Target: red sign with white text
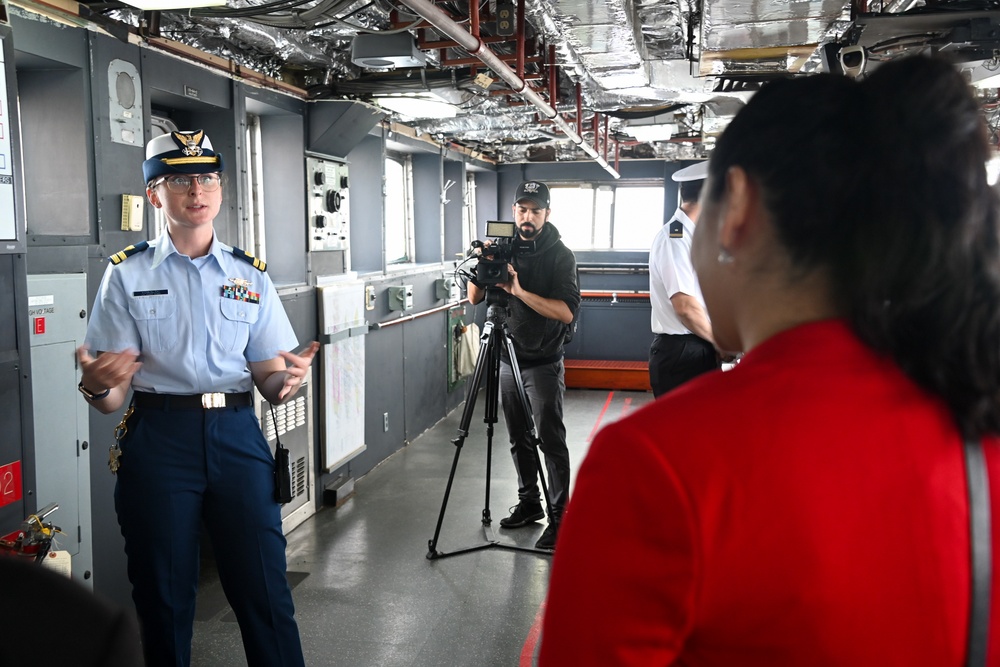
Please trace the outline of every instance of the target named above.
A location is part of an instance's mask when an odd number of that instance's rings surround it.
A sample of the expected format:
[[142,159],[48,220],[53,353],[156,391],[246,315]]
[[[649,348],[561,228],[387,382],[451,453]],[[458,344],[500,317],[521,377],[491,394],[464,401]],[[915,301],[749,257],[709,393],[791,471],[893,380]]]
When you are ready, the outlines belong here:
[[22,496],[21,461],[15,461],[0,467],[0,507],[21,500]]

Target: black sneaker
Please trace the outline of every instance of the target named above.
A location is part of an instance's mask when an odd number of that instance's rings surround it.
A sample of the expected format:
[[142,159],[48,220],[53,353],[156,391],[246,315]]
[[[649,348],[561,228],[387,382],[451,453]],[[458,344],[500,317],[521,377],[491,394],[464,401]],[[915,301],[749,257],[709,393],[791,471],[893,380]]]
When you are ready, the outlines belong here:
[[515,506],[510,508],[510,515],[501,519],[499,523],[502,528],[513,528],[522,527],[544,518],[545,514],[540,503],[530,503],[520,502]]
[[557,523],[550,523],[546,528],[535,544],[535,549],[554,550],[556,544],[559,524]]

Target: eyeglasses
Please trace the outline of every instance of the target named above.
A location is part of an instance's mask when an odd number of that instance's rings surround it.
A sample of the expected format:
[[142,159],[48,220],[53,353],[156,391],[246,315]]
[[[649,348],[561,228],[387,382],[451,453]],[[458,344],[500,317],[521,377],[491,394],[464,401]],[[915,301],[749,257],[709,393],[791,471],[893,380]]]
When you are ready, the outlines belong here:
[[176,193],[181,193],[189,191],[195,181],[205,192],[211,192],[217,190],[224,183],[224,175],[217,173],[206,173],[208,174],[186,175],[172,175],[163,177],[158,180],[153,182],[150,188],[154,188],[160,184],[165,183],[169,191]]

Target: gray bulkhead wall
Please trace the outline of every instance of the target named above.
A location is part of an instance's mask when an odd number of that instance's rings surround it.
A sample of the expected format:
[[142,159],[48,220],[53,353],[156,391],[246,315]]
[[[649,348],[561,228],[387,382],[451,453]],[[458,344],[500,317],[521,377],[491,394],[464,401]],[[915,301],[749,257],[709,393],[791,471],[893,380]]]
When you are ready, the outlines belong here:
[[[367,449],[341,469],[324,475],[320,481],[321,487],[346,470],[355,478],[364,474],[442,418],[462,401],[463,383],[449,393],[447,387],[447,312],[441,312],[382,328],[373,328],[366,337],[365,406],[365,432]],[[427,257],[428,266],[382,272],[382,206],[383,142],[380,129],[375,129],[347,155],[351,181],[351,220],[352,266],[374,291],[376,298],[373,310],[365,312],[368,323],[389,323],[409,314],[389,310],[387,291],[390,286],[413,285],[413,314],[446,304],[437,297],[435,281],[451,271],[450,265],[440,265],[443,223],[440,199],[442,164],[440,155],[415,153],[413,159],[415,236],[429,243],[417,249],[417,257]],[[388,413],[388,430],[384,428],[384,413]]]
[[358,272],[383,271],[383,238],[383,179],[382,140],[379,134],[368,134],[347,156],[351,192],[350,203],[351,269]]
[[[62,25],[15,18],[14,23],[16,32],[15,61],[18,83],[18,103],[28,111],[21,119],[21,144],[30,150],[25,157],[24,172],[35,176],[25,179],[25,200],[30,206],[27,228],[33,242],[46,243],[41,237],[58,237],[62,246],[72,237],[86,244],[92,234],[91,218],[95,210],[90,196],[93,179],[92,144],[92,120],[89,112],[90,86],[87,65],[89,49],[85,31]],[[37,55],[40,49],[45,49],[45,56]]]
[[476,187],[475,195],[476,211],[476,239],[483,240],[485,236],[486,222],[493,220],[508,221],[512,220],[509,202],[500,202],[498,192],[498,173],[494,171],[475,171],[474,176]]
[[466,175],[466,166],[464,162],[446,160],[443,165],[444,179],[445,184],[451,182],[452,184],[442,195],[444,199],[444,237],[443,260],[447,262],[455,260],[464,250],[462,228],[464,217],[464,198]]
[[[30,378],[30,350],[28,346],[28,319],[25,313],[17,314],[16,309],[26,307],[27,296],[25,254],[0,254],[0,289],[6,297],[0,301],[0,392],[0,400],[5,407],[0,422],[4,437],[0,444],[0,466],[20,461],[24,491],[21,499],[0,506],[0,535],[4,535],[19,528],[27,513],[38,509],[36,499],[30,495],[34,485],[26,480],[34,480],[36,465],[33,446],[34,432],[32,416],[29,411],[32,394],[32,381],[38,380]],[[52,406],[34,406],[33,409],[55,411],[59,408]],[[37,461],[38,466],[44,465],[45,461]],[[8,604],[17,603],[7,599]]]
[[304,140],[301,116],[261,116],[263,153],[267,158],[263,161],[264,179],[264,212],[268,274],[277,285],[307,283],[307,265],[302,259],[307,247],[305,197],[300,195],[306,180],[304,161],[301,148]]
[[244,99],[246,111],[257,116],[261,125],[263,188],[263,216],[265,224],[266,254],[269,275],[277,285],[306,283],[308,267],[302,259],[307,250],[306,225],[306,174],[303,147],[305,143],[305,102],[288,96],[242,84],[238,88]]
[[22,111],[20,139],[24,154],[26,224],[30,249],[28,267],[30,273],[86,273],[88,245],[96,242],[96,205],[92,195],[95,178],[89,66],[89,43],[86,30],[53,23],[30,20],[16,15],[11,19],[15,35],[15,65],[18,82],[18,104]]
[[[36,470],[32,396],[31,356],[29,346],[29,320],[27,310],[27,293],[25,238],[19,229],[15,239],[8,239],[4,246],[6,253],[0,255],[0,292],[5,296],[0,301],[0,399],[5,407],[0,422],[4,437],[0,442],[0,465],[11,466],[2,477],[8,479],[15,464],[20,461],[23,484],[19,500],[11,499],[11,488],[0,490],[6,500],[0,507],[0,535],[18,529],[27,512],[37,511],[40,500],[33,496],[33,482]],[[13,59],[11,30],[4,24],[0,28],[0,44],[7,67],[4,73],[9,117],[3,122],[9,132],[16,132],[20,113],[15,101],[16,83],[12,67]],[[17,144],[12,142],[10,158],[15,180],[15,224],[18,228],[24,223],[23,199],[18,188],[24,177]],[[37,408],[53,410],[53,406]],[[37,461],[38,466],[44,465],[45,461]]]
[[441,262],[443,249],[442,243],[443,227],[441,196],[443,184],[442,158],[438,155],[419,153],[412,155],[413,214],[415,233],[414,261],[421,263]]

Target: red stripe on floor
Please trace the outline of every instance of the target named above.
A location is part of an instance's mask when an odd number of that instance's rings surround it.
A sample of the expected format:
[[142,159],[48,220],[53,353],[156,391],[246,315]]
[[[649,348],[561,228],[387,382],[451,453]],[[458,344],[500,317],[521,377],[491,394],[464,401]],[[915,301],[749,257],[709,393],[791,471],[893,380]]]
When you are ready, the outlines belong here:
[[537,646],[541,633],[542,621],[546,604],[544,599],[540,605],[534,621],[529,631],[523,646],[519,662],[519,667],[531,667],[535,664],[534,660],[536,656]]
[[610,391],[603,407],[599,415],[598,416],[594,426],[587,439],[587,442],[591,442],[594,436],[599,429],[600,426],[606,412],[612,400],[614,392]]
[[631,404],[633,398],[629,397],[625,399],[623,407],[621,413],[621,417],[626,416],[631,410]]

